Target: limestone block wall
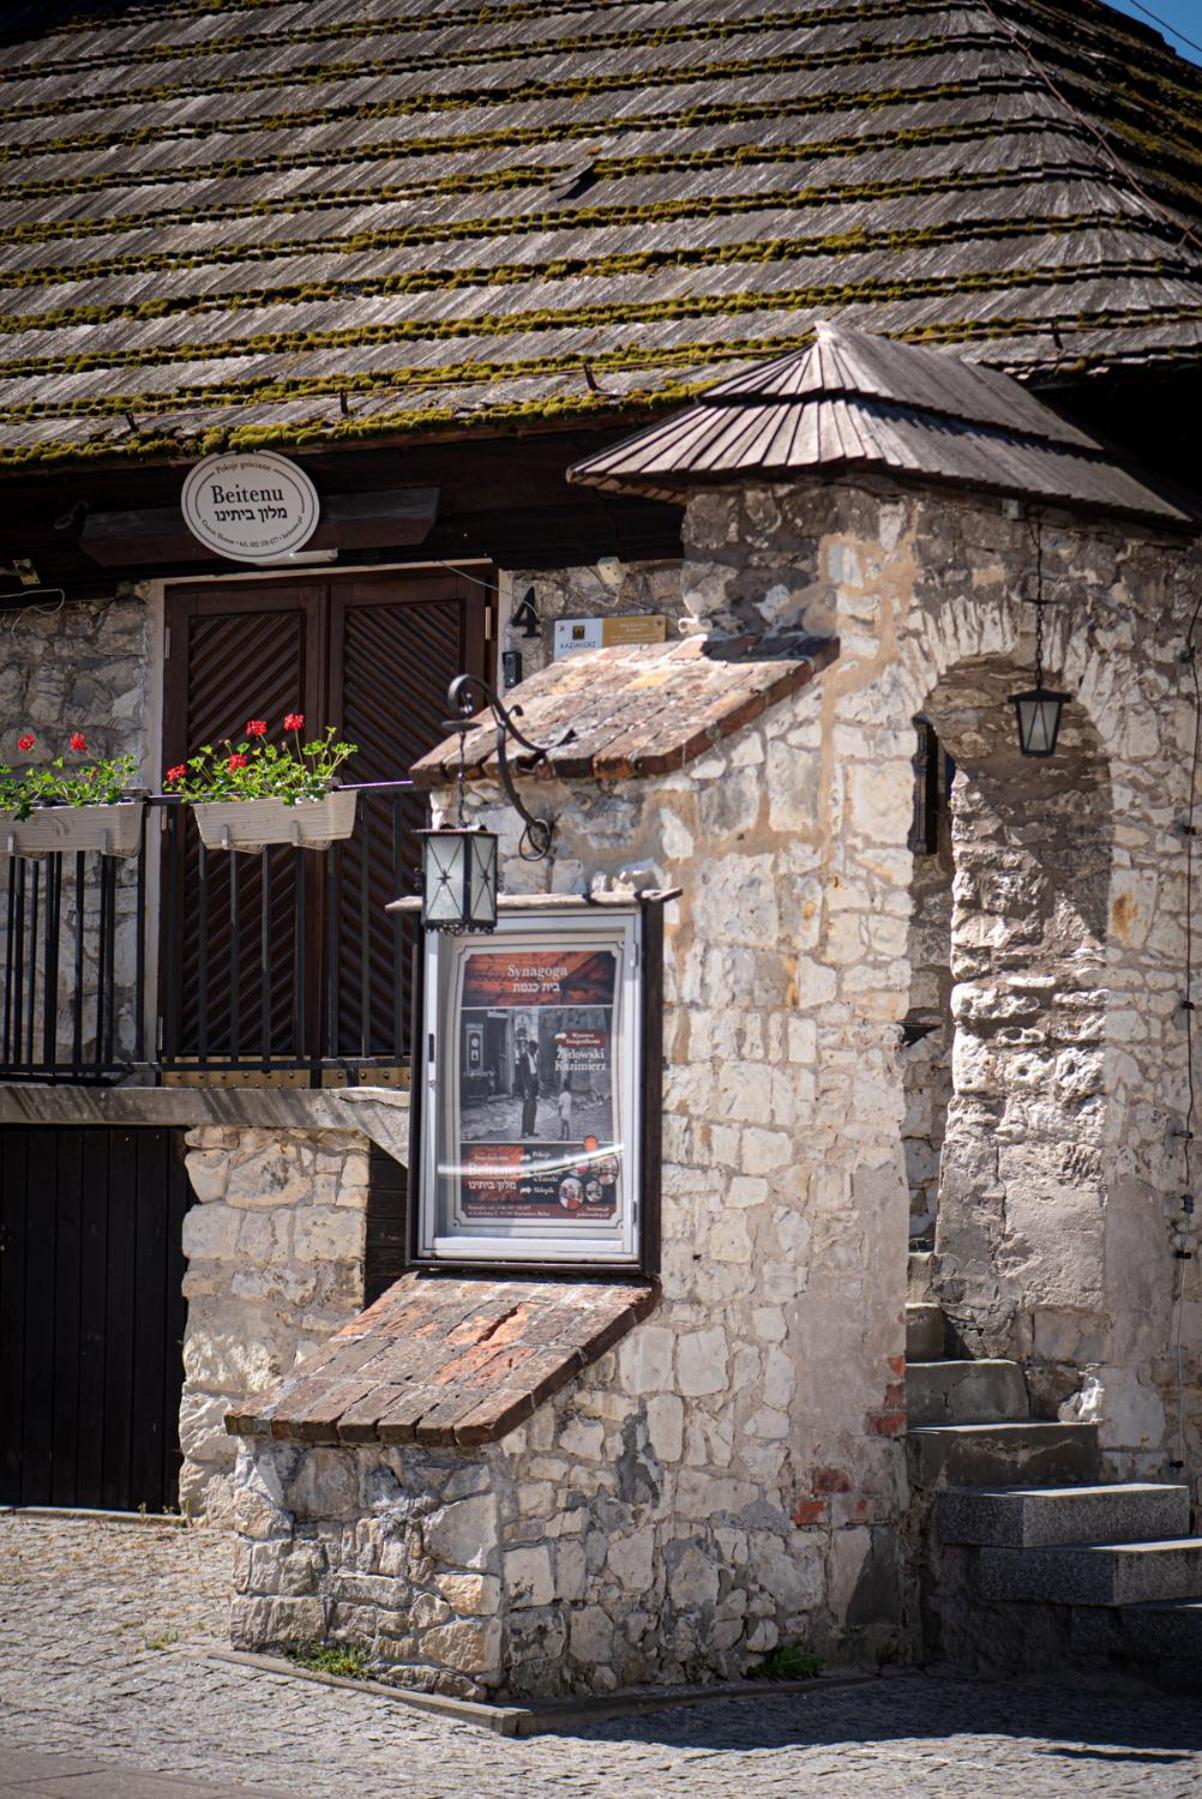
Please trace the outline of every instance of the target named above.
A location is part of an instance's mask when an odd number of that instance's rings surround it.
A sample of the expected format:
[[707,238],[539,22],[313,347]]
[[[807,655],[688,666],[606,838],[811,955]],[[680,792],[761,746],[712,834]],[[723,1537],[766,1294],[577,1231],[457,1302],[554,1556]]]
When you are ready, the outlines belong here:
[[[151,679],[149,608],[141,597],[123,591],[121,597],[99,602],[47,603],[5,615],[0,623],[0,762],[12,766],[48,762],[66,750],[71,733],[82,731],[91,750],[102,756],[135,755],[143,781],[149,781],[153,752],[147,736]],[[135,865],[117,863],[115,955],[116,989],[115,1049],[118,1056],[132,1056],[135,1039],[133,996],[137,933]],[[59,1041],[71,1043],[71,1006],[75,991],[76,920],[72,887],[60,938]],[[99,914],[99,888],[91,881],[85,891],[83,988],[88,1000],[95,994]],[[91,1005],[85,1005],[84,1060],[93,1055],[94,1041],[86,1034],[94,1022]],[[37,740],[28,753],[17,750],[17,739],[28,732]],[[0,956],[4,953],[6,918],[0,915]],[[7,880],[5,859],[0,846],[0,870]]]
[[[686,517],[685,602],[701,623],[726,630],[797,621],[840,632],[843,660],[822,681],[824,716],[811,790],[815,803],[877,821],[891,871],[900,857],[905,799],[897,725],[923,711],[959,765],[953,950],[954,1068],[939,1206],[940,1295],[969,1343],[1021,1356],[1043,1409],[1098,1419],[1113,1474],[1166,1473],[1182,1458],[1196,1481],[1202,1392],[1202,1340],[1169,1235],[1186,1178],[1181,1134],[1186,1110],[1185,978],[1186,864],[1178,825],[1186,800],[1195,711],[1180,652],[1200,581],[1197,553],[1116,522],[1003,517],[1000,503],[906,491],[868,480],[859,487],[803,487],[699,495]],[[1013,756],[1006,697],[1032,668],[1036,532],[1042,537],[1050,682],[1072,693],[1061,754],[1045,763]],[[847,903],[847,858],[826,855],[821,943],[854,962],[873,922]],[[1182,1393],[1174,1345],[1182,1305]]]
[[328,1639],[353,1641],[366,1649],[376,1678],[471,1697],[517,1698],[571,1691],[604,1692],[646,1681],[698,1681],[745,1669],[781,1641],[811,1641],[829,1589],[850,1625],[870,1626],[861,1653],[884,1643],[880,1619],[898,1606],[891,1545],[867,1526],[842,1530],[832,1558],[819,1536],[780,1517],[745,1470],[709,1471],[686,1436],[687,1399],[666,1388],[717,1386],[728,1372],[717,1364],[718,1345],[684,1341],[683,1360],[674,1364],[669,1329],[651,1325],[659,1334],[599,1363],[593,1381],[551,1403],[501,1444],[487,1450],[331,1449],[244,1439],[237,1466],[238,1569],[230,1624],[235,1644],[251,1649]]
[[[554,861],[538,866],[517,859],[513,814],[485,807],[502,838],[507,886],[572,891],[632,870],[642,883],[683,888],[666,913],[662,1304],[608,1362],[582,1376],[569,1405],[535,1421],[542,1447],[528,1479],[540,1542],[561,1509],[595,1508],[597,1573],[603,1577],[606,1534],[630,1535],[644,1599],[634,1608],[620,1583],[550,1592],[548,1628],[570,1644],[566,1658],[540,1651],[541,1679],[583,1688],[618,1680],[736,1675],[779,1643],[804,1644],[827,1656],[904,1654],[915,1639],[897,1525],[904,1513],[904,1315],[909,1198],[901,1139],[904,1098],[897,1060],[897,1028],[907,1003],[908,852],[892,844],[898,816],[908,830],[913,734],[909,718],[835,745],[826,684],[838,669],[675,777],[602,789],[584,782],[538,790],[558,818]],[[846,782],[855,779],[864,803],[849,805]],[[645,1448],[650,1474],[629,1458]],[[893,758],[878,787],[879,757]]]
[[219,1523],[232,1518],[235,1444],[223,1429],[225,1410],[268,1387],[362,1308],[369,1168],[367,1139],[356,1131],[249,1129],[202,1126],[187,1134],[186,1168],[197,1200],[184,1219],[184,1249],[189,1264],[184,1287],[189,1309],[184,1346],[185,1381],[181,1408],[181,1509]]

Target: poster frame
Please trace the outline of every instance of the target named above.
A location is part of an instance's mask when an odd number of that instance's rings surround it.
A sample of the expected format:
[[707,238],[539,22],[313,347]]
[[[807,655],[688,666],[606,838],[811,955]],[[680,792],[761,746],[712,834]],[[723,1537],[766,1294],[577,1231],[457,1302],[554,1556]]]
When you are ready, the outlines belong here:
[[[409,1266],[446,1271],[511,1274],[515,1268],[563,1277],[575,1273],[642,1276],[659,1272],[662,1094],[663,901],[676,895],[651,893],[621,904],[600,904],[571,896],[558,901],[501,901],[496,935],[450,938],[440,932],[419,932],[414,951],[414,1060],[411,1085]],[[491,1232],[439,1238],[435,1232],[437,1107],[445,1102],[447,1059],[458,1055],[458,1022],[446,970],[449,960],[468,951],[508,940],[568,952],[596,938],[596,926],[628,928],[635,962],[625,970],[626,997],[620,1032],[624,1098],[617,1122],[618,1133],[630,1144],[630,1174],[624,1197],[630,1208],[630,1234],[618,1252],[596,1241]]]

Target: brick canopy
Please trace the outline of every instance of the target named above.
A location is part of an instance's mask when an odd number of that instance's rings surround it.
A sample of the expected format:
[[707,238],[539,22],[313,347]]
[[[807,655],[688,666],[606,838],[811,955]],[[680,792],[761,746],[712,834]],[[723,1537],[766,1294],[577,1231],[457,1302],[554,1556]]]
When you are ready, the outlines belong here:
[[[537,763],[527,754],[510,754],[511,769],[534,776],[609,780],[669,773],[686,765],[812,679],[838,658],[838,639],[786,634],[775,637],[689,638],[669,644],[618,646],[569,656],[534,674],[520,689],[522,732],[548,752]],[[482,714],[466,737],[463,750],[467,779],[496,776],[496,731],[489,714]],[[461,740],[454,735],[414,765],[412,775],[420,785],[433,786],[458,778]]]
[[436,1276],[411,1272],[264,1395],[226,1416],[227,1431],[240,1436],[265,1436],[314,1444],[482,1444],[498,1440],[617,1342],[655,1307],[659,1291],[654,1285]]

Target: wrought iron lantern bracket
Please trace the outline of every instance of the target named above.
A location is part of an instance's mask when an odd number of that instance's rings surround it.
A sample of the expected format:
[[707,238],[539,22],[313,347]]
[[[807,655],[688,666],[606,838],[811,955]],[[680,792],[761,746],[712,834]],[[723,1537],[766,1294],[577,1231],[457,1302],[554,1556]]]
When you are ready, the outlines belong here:
[[448,703],[459,714],[443,728],[460,736],[460,824],[465,823],[463,806],[465,773],[463,747],[472,718],[482,708],[473,698],[473,691],[478,691],[492,714],[496,727],[496,753],[499,775],[508,800],[523,821],[524,829],[518,852],[524,860],[542,860],[550,853],[554,826],[549,820],[534,816],[522,801],[513,778],[509,762],[508,741],[511,736],[528,754],[528,767],[535,767],[547,758],[547,750],[527,737],[515,720],[522,716],[521,706],[507,707],[492,687],[480,677],[466,673],[455,677],[448,689]]

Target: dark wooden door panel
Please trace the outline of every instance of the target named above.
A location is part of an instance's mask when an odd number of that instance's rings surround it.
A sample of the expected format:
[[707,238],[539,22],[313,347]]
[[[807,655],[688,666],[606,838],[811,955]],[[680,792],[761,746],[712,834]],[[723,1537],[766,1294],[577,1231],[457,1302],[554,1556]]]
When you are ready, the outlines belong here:
[[0,1503],[160,1511],[178,1502],[178,1425],[184,1324],[182,1222],[191,1197],[184,1168],[182,1132],[146,1129],[66,1129],[3,1127],[0,1138]]
[[[228,1058],[250,1044],[267,1058],[291,1049],[297,972],[294,957],[288,955],[298,879],[308,880],[310,906],[320,904],[319,872],[286,848],[271,848],[264,858],[204,851],[192,820],[184,819],[183,896],[171,947],[180,971],[179,1034],[173,1052],[186,1057]],[[232,589],[184,590],[171,596],[168,612],[171,652],[168,660],[164,766],[171,767],[207,744],[240,743],[248,720],[262,717],[275,737],[286,714],[300,710],[317,727],[322,709],[323,590],[316,586],[255,584]],[[269,958],[261,954],[265,938],[273,948]]]
[[[200,851],[191,819],[182,822],[187,847],[174,941],[179,970],[179,1028],[169,1054],[218,1062],[236,1059],[394,1058],[403,1052],[408,1023],[409,950],[404,927],[386,917],[385,904],[412,888],[426,801],[410,789],[361,793],[355,836],[322,856],[271,849],[264,858]],[[330,722],[360,749],[342,773],[353,784],[402,781],[414,761],[442,739],[448,682],[459,672],[484,673],[487,584],[451,572],[351,577],[319,584],[259,583],[179,590],[168,597],[167,767],[205,743],[239,737],[248,718],[264,717],[274,736],[285,713],[300,708],[314,732]],[[307,938],[304,958],[296,945],[298,912]],[[307,1041],[297,1042],[301,1015]]]
[[[450,574],[440,577],[349,581],[332,592],[330,690],[332,707],[348,738],[361,746],[354,778],[361,781],[395,781],[444,736],[447,686],[459,672],[483,673],[485,588],[478,582]],[[408,1026],[409,941],[404,924],[387,916],[385,906],[412,889],[421,849],[416,834],[425,821],[425,796],[413,789],[363,797],[356,836],[341,849],[342,900],[337,921],[336,1039],[340,1053],[348,1056],[390,1054]]]

